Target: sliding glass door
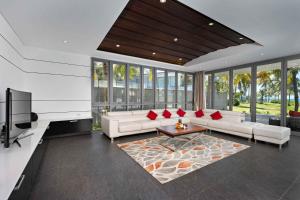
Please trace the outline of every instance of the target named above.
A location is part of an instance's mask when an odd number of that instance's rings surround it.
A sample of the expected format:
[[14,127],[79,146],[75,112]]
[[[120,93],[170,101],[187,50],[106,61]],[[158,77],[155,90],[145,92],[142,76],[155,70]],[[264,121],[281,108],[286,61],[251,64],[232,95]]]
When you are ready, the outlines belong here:
[[142,107],[140,106],[141,100],[141,70],[139,66],[130,65],[129,67],[128,86],[128,97],[129,99],[128,110],[138,110]]
[[212,79],[212,75],[210,74],[206,74],[205,77],[205,96],[206,104],[206,108],[210,109],[211,107],[212,97],[211,93],[212,95],[212,83],[211,85]]
[[177,80],[177,107],[180,108],[184,108],[185,102],[185,74],[183,73],[178,73]]
[[187,74],[186,77],[186,109],[189,110],[193,110],[194,105],[193,104],[193,96],[194,98],[193,91],[194,91],[193,84],[194,80],[193,79],[193,75],[191,74]]
[[256,121],[261,123],[268,124],[270,117],[280,118],[281,110],[281,63],[279,62],[270,64],[257,66],[257,70],[256,91]]
[[100,127],[101,119],[101,111],[109,109],[109,88],[108,90],[109,82],[109,62],[104,62],[98,61],[93,63],[94,65],[92,76],[93,80],[92,91],[92,105],[93,125],[93,129],[97,131]]
[[214,109],[225,110],[229,110],[229,71],[226,71],[224,72],[215,73],[214,76],[214,90],[213,107]]
[[156,94],[155,92],[156,103],[155,108],[161,109],[165,108],[165,103],[166,105],[165,98],[165,83],[166,79],[165,74],[166,76],[165,70],[161,70],[157,69],[156,72]]
[[143,109],[147,110],[148,109],[153,109],[154,107],[154,83],[153,85],[154,80],[153,77],[154,77],[153,73],[153,69],[151,68],[143,68]]
[[127,104],[126,97],[126,65],[124,64],[114,64],[112,65],[113,69],[113,105],[112,110],[115,111],[122,111],[127,109],[126,104]]
[[300,59],[296,59],[298,60],[292,60],[288,61],[287,66],[287,109],[286,107],[287,124],[292,130],[296,131],[300,131],[299,103],[300,99]]
[[246,114],[246,121],[251,121],[250,107],[251,99],[251,68],[249,67],[250,68],[245,68],[233,70],[233,96],[232,101],[233,111],[240,112],[242,112]]
[[177,73],[169,71],[171,72],[166,73],[168,74],[168,83],[167,100],[168,104],[167,105],[168,108],[175,108],[176,106],[176,74]]

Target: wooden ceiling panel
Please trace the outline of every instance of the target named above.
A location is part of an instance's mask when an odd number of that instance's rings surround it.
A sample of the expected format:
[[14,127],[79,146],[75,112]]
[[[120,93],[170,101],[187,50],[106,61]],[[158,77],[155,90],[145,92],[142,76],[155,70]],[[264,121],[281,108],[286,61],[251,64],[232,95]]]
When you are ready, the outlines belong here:
[[[217,50],[246,43],[255,43],[254,41],[198,12],[183,4],[175,0],[167,0],[166,3],[162,3],[158,0],[130,0],[126,7],[118,18],[109,32],[97,49],[99,50],[122,54],[176,64],[182,65],[198,57]],[[209,23],[213,23],[213,26],[209,26]],[[175,37],[179,40],[174,41]]]

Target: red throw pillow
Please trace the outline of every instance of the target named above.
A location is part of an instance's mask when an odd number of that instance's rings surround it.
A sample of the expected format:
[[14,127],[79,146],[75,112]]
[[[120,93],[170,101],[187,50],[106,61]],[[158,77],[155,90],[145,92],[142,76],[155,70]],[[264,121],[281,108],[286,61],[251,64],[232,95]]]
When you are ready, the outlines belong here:
[[300,112],[295,111],[291,111],[290,109],[289,114],[290,116],[295,117],[300,117]]
[[170,118],[172,114],[170,113],[172,112],[170,112],[166,109],[164,110],[162,115],[166,118]]
[[179,108],[177,112],[177,113],[180,117],[184,117],[184,116],[186,113],[183,109]]
[[215,112],[210,115],[213,120],[218,120],[222,118],[222,116],[220,112],[218,111]]
[[197,118],[200,118],[204,116],[204,113],[202,109],[201,109],[197,111],[196,110],[195,114]]
[[147,115],[147,117],[151,120],[155,120],[157,118],[157,114],[151,110],[150,110]]

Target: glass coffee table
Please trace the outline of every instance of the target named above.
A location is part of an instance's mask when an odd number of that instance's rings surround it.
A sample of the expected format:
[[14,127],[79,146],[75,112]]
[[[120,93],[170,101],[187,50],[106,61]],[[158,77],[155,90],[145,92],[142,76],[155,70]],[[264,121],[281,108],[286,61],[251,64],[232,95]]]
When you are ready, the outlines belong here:
[[[202,134],[208,130],[207,128],[201,126],[195,125],[189,123],[185,129],[176,129],[176,126],[174,125],[166,126],[162,126],[157,128],[157,133],[158,135],[161,133],[167,136],[169,137],[165,140],[159,143],[162,146],[174,152],[174,151],[182,149],[185,146],[200,138]],[[180,147],[176,148],[172,148],[169,146],[165,144],[172,139],[176,139],[175,138],[179,140],[183,140],[185,141]],[[183,137],[181,136],[192,134],[194,133],[200,133],[193,137]],[[204,145],[205,145],[202,141],[201,143]]]

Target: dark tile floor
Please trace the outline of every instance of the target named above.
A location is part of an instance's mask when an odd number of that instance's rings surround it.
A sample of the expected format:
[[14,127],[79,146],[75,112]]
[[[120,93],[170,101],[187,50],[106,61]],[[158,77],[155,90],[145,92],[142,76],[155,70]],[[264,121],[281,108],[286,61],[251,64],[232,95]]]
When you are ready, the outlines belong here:
[[155,134],[141,134],[117,139],[115,143],[111,144],[107,137],[99,133],[89,135],[68,137],[49,140],[44,159],[31,196],[32,200],[92,200],[97,199],[102,200],[133,200],[138,199],[153,200],[187,200],[197,199],[212,200],[216,199],[237,200],[300,200],[300,137],[292,136],[290,143],[279,151],[277,146],[260,142],[256,144],[250,143],[245,139],[214,132],[214,136],[250,145],[251,147],[241,152],[195,171],[168,183],[162,185],[157,181],[125,153],[115,145],[119,143],[155,136]]

